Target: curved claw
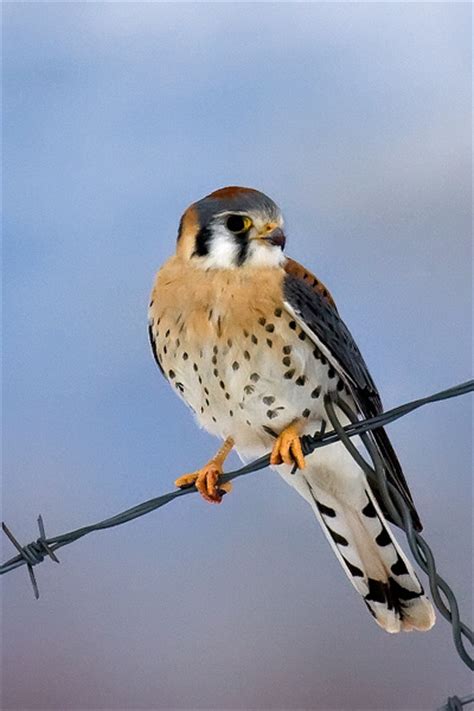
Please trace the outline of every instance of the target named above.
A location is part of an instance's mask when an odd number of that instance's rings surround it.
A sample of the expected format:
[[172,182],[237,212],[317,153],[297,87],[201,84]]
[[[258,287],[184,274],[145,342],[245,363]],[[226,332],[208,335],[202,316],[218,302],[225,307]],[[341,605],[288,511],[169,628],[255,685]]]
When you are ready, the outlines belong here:
[[299,434],[298,429],[295,425],[290,425],[278,436],[273,447],[269,464],[276,465],[284,463],[290,465],[294,465],[300,469],[304,469],[306,465]]
[[230,492],[233,485],[229,482],[218,485],[219,478],[223,472],[222,467],[217,463],[212,460],[199,470],[195,472],[183,475],[176,480],[175,485],[180,488],[186,488],[194,485],[198,491],[205,500],[210,503],[220,503],[224,494]]

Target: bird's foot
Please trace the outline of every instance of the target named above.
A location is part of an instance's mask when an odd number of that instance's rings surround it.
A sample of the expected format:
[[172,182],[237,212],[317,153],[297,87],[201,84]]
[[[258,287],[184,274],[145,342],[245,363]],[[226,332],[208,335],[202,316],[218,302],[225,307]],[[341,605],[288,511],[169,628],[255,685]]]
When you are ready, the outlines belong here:
[[305,469],[305,460],[301,444],[298,427],[293,424],[284,429],[277,438],[273,447],[270,459],[270,464],[275,465],[284,463],[290,465],[294,465],[300,469]]
[[212,460],[198,471],[181,476],[175,481],[175,485],[180,488],[186,488],[194,486],[205,500],[210,503],[220,503],[224,494],[230,492],[233,486],[230,482],[218,484],[219,479],[223,472],[222,467],[219,462]]

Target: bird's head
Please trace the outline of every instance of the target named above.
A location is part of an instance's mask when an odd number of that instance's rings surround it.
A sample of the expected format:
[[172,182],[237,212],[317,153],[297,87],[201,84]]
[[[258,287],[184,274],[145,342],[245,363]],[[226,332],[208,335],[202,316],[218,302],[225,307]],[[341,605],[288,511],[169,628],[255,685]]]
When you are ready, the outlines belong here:
[[227,187],[216,191],[191,205],[184,213],[180,223],[176,254],[204,269],[231,269],[247,265],[251,266],[276,267],[283,263],[285,259],[283,252],[285,241],[281,211],[271,199],[257,190],[239,187]]

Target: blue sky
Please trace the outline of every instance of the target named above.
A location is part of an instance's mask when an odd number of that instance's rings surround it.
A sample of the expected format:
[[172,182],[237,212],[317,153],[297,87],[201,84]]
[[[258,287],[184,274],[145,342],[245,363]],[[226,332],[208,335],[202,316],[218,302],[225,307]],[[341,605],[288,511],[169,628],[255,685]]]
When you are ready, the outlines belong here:
[[[4,8],[4,438],[3,517],[22,541],[34,538],[36,515],[41,512],[51,535],[94,521],[169,489],[177,475],[205,462],[217,444],[197,426],[157,372],[147,343],[146,308],[154,272],[173,250],[179,216],[190,202],[227,183],[260,188],[281,205],[286,217],[289,254],[316,272],[330,288],[369,365],[387,408],[467,379],[471,371],[470,5],[463,3],[5,3]],[[376,628],[342,573],[307,505],[270,471],[241,480],[221,507],[208,507],[191,495],[127,527],[92,536],[62,551],[60,568],[46,562],[37,570],[43,597],[35,604],[23,570],[3,579],[3,706],[9,709],[427,709],[469,689],[468,677],[453,649],[448,625],[442,619],[430,634],[389,637]],[[472,423],[469,397],[419,411],[389,428],[443,574],[452,583],[466,616],[470,609],[471,451]]]

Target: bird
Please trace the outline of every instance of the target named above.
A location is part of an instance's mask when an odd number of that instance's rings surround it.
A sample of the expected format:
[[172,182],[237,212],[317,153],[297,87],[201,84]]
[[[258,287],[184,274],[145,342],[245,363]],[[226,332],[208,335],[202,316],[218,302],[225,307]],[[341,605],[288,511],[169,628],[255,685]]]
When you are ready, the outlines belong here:
[[[220,503],[232,484],[219,482],[227,456],[234,448],[244,461],[271,451],[270,464],[309,504],[344,571],[378,625],[389,633],[430,629],[435,621],[435,613],[411,564],[388,524],[391,518],[380,495],[341,442],[333,443],[304,456],[301,436],[324,430],[327,423],[326,397],[338,396],[362,418],[374,417],[383,411],[380,396],[363,358],[328,289],[313,273],[285,254],[286,234],[281,210],[271,198],[256,189],[228,185],[189,205],[180,220],[175,252],[158,271],[151,294],[148,315],[149,338],[156,363],[169,384],[193,412],[199,425],[224,443],[205,465],[176,479],[178,488],[195,487],[206,502]],[[370,435],[385,469],[388,482],[398,491],[409,510],[415,530],[423,529],[398,458],[383,427],[378,427]],[[343,425],[349,421],[336,403],[336,412]]]

